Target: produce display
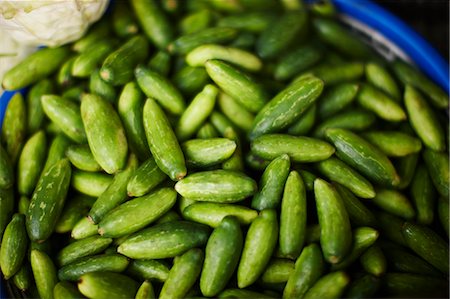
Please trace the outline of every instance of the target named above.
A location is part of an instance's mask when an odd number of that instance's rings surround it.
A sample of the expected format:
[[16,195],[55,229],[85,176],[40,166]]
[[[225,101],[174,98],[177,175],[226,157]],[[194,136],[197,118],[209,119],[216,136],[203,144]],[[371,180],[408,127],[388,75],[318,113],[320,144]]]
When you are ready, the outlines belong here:
[[108,12],[80,39],[68,45],[36,51],[4,75],[2,86],[6,91],[28,88],[26,93],[17,92],[8,104],[1,130],[0,163],[0,266],[5,286],[12,296],[35,298],[320,298],[449,297],[449,214],[448,95],[412,65],[399,60],[387,61],[340,23],[330,1],[307,4],[297,0],[159,0],[113,1]]

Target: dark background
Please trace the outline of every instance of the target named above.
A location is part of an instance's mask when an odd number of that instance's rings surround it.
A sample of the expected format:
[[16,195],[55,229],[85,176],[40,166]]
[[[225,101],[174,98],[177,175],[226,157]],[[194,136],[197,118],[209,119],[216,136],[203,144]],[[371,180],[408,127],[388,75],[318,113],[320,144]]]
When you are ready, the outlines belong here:
[[375,0],[376,3],[388,10],[400,18],[412,27],[435,47],[446,60],[449,61],[449,0]]

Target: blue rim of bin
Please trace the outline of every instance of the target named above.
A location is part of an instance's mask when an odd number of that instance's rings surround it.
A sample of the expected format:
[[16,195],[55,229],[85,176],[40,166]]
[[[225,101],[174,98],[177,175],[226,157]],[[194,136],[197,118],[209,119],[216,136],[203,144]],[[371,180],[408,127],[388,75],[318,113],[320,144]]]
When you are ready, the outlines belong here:
[[[405,54],[403,58],[412,62],[442,88],[449,94],[449,65],[439,53],[422,37],[400,19],[384,9],[370,0],[332,0],[338,11],[342,15],[357,21],[361,24],[365,25],[373,31],[379,33],[386,38]],[[16,91],[4,91],[0,97],[0,129],[3,119],[7,104]],[[7,298],[2,284],[0,287],[0,294],[1,298]],[[25,93],[25,89],[19,92]]]

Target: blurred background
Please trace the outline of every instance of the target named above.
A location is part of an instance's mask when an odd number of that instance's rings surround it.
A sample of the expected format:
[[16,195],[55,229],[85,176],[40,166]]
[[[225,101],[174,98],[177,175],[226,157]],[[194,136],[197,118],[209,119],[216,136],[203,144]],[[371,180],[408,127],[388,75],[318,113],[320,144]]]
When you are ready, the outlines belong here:
[[433,45],[448,62],[449,60],[449,0],[376,0],[374,1],[402,19],[412,27]]

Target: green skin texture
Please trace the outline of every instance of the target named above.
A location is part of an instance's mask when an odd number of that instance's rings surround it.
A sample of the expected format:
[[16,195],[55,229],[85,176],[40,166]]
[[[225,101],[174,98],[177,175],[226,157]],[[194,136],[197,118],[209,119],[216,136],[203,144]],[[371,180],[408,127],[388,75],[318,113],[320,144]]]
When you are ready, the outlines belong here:
[[[116,238],[135,232],[148,225],[160,217],[172,208],[175,204],[177,197],[176,192],[171,188],[162,188],[148,195],[130,200],[124,203],[105,215],[99,223],[99,232],[101,236]],[[133,213],[133,217],[129,216]]]
[[195,202],[184,209],[183,210],[183,217],[187,219],[195,222],[202,223],[214,228],[218,226],[224,217],[229,216],[233,216],[237,218],[239,222],[243,225],[248,225],[258,216],[258,212],[252,209],[242,206],[234,204],[227,204],[208,202]]
[[314,181],[314,191],[316,202],[317,212],[321,229],[320,243],[323,251],[324,258],[331,263],[336,264],[344,258],[350,250],[352,242],[352,234],[350,225],[350,221],[343,202],[336,190],[330,184],[319,178]]
[[219,60],[208,60],[205,64],[206,70],[213,81],[226,93],[232,97],[247,110],[254,113],[258,112],[264,105],[268,99],[266,92],[261,85],[246,73],[226,62]]
[[177,181],[186,176],[187,172],[184,155],[182,151],[179,143],[166,116],[160,107],[153,99],[148,98],[144,106],[143,119],[144,117],[144,126],[148,143],[153,156],[159,168],[171,178],[172,180]]
[[86,94],[82,96],[81,109],[81,114],[87,137],[89,146],[95,159],[106,172],[110,174],[115,173],[125,167],[128,151],[128,145],[123,126],[117,113],[110,103],[98,96],[90,94]]
[[41,242],[47,239],[52,233],[63,208],[70,183],[71,175],[71,169],[69,161],[67,159],[63,159],[55,164],[46,172],[42,176],[37,184],[35,191],[33,192],[27,214],[26,223],[28,234],[31,240]]
[[87,141],[87,139],[81,115],[79,106],[75,103],[71,101],[58,96],[52,95],[45,95],[41,97],[41,103],[44,111],[47,116],[70,138],[74,141],[78,143],[83,143]]
[[288,155],[284,154],[274,159],[266,168],[261,178],[260,186],[260,190],[254,196],[252,200],[252,208],[256,209],[260,211],[267,208],[277,208],[280,204],[282,196],[284,186],[288,177],[291,163]]
[[77,281],[80,277],[86,273],[100,271],[121,272],[125,270],[129,264],[129,260],[125,257],[121,255],[117,254],[102,254],[104,255],[91,256],[80,259],[63,267],[58,270],[58,277],[60,280]]
[[194,284],[201,272],[204,258],[204,254],[202,250],[198,248],[193,248],[175,259],[174,263],[164,284],[158,297],[162,299],[179,298],[183,298]]
[[100,236],[93,236],[84,239],[78,240],[72,243],[61,249],[57,255],[57,259],[59,266],[64,266],[73,262],[80,258],[102,252],[105,249],[111,244],[112,240],[111,238],[104,238]]
[[318,244],[314,243],[304,247],[300,255],[296,261],[294,270],[288,279],[286,286],[283,292],[283,298],[301,298],[307,291],[321,276],[324,270],[324,263],[321,250]]
[[151,157],[140,165],[133,173],[127,184],[127,192],[128,196],[133,197],[137,197],[142,196],[146,194],[167,178],[166,174],[159,169],[153,157]]
[[136,259],[144,258],[149,259],[156,259],[174,257],[182,253],[191,248],[206,244],[209,234],[209,227],[200,224],[184,221],[176,221],[170,222],[162,223],[140,231],[130,236],[118,247],[117,251],[122,254],[131,258]]
[[36,250],[32,250],[30,255],[31,265],[32,270],[37,289],[40,297],[43,298],[53,298],[53,290],[58,281],[56,270],[56,268],[51,259],[46,253]]
[[256,116],[253,125],[253,127],[249,134],[251,140],[259,136],[269,133],[277,132],[291,125],[317,100],[323,89],[323,81],[313,76],[308,76],[293,83],[280,92],[261,109]]
[[28,238],[25,226],[25,216],[22,214],[15,214],[10,222],[6,228],[2,240],[0,252],[0,263],[1,269],[5,279],[9,279],[11,277],[20,270],[20,268],[27,252]]
[[264,271],[275,249],[278,237],[278,224],[276,211],[272,209],[266,209],[261,212],[258,217],[254,220],[250,226],[245,240],[244,247],[237,272],[237,279],[239,288],[243,288],[255,282]]
[[138,290],[139,284],[132,279],[122,274],[109,272],[91,272],[93,273],[88,273],[81,276],[78,282],[78,289],[83,295],[89,298],[115,298],[119,299],[133,298]]
[[283,197],[281,202],[280,225],[279,248],[282,255],[291,258],[297,258],[300,254],[303,247],[304,239],[306,232],[307,208],[306,188],[300,175],[296,171],[292,171],[287,178],[284,189]]
[[400,184],[400,179],[394,167],[389,159],[378,149],[357,135],[348,130],[332,128],[328,128],[325,132],[327,139],[331,141],[336,148],[336,153],[337,157],[360,172],[369,179],[386,186],[394,186]]
[[241,173],[227,170],[213,170],[194,173],[175,184],[175,190],[181,195],[188,198],[203,201],[207,201],[223,203],[230,203],[240,201],[252,195],[256,192],[257,184],[253,179]]
[[228,216],[223,219],[220,224],[212,233],[208,240],[205,251],[205,259],[200,279],[200,287],[202,294],[209,297],[211,296],[215,296],[224,289],[236,268],[238,264],[243,244],[243,236],[238,219],[232,216]]

